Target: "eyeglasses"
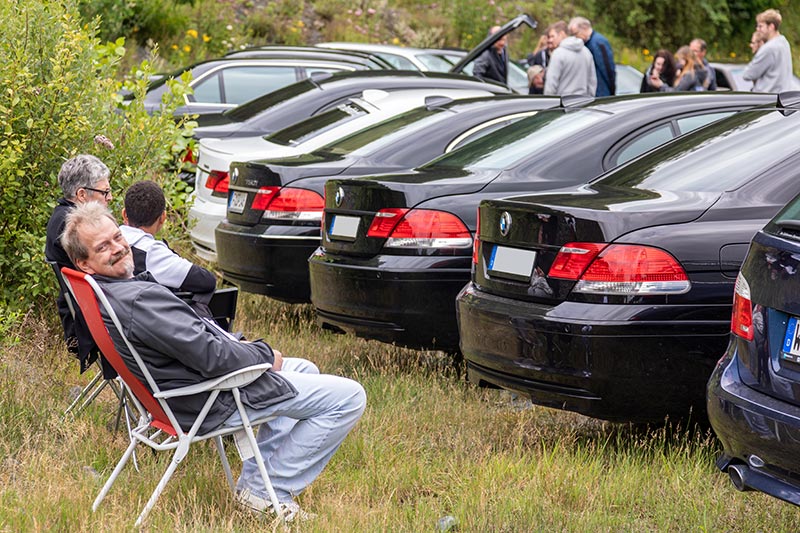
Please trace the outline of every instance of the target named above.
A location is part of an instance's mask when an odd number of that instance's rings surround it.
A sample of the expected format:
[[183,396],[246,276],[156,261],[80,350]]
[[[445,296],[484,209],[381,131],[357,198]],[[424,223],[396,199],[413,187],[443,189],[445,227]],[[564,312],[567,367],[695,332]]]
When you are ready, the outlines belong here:
[[113,192],[110,188],[105,190],[97,189],[89,187],[82,187],[86,190],[87,190],[102,194],[105,200],[107,200],[109,195]]

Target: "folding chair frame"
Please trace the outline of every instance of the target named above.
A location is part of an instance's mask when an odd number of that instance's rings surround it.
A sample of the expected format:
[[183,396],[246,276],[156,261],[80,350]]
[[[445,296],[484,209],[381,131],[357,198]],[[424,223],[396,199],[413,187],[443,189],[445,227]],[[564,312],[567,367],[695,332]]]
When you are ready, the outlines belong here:
[[[233,479],[221,437],[243,431],[252,450],[267,493],[279,518],[283,519],[281,508],[269,478],[263,459],[260,455],[253,427],[266,422],[275,417],[268,417],[251,421],[241,400],[239,388],[252,382],[272,367],[269,363],[250,366],[198,384],[162,392],[149,372],[140,355],[124,334],[124,329],[102,290],[91,276],[68,268],[62,268],[65,282],[81,309],[95,341],[108,361],[118,373],[124,386],[132,396],[140,415],[138,424],[130,430],[130,444],[93,503],[92,510],[96,511],[140,442],[157,451],[175,450],[171,462],[135,523],[137,527],[142,524],[160,496],[170,478],[187,454],[192,443],[207,440],[214,440],[230,489],[235,490]],[[233,394],[242,422],[241,426],[224,426],[203,434],[198,431],[221,391],[229,391]],[[183,431],[166,400],[209,392],[209,397],[188,432]],[[146,380],[147,387],[131,373],[113,343],[100,312],[100,304],[107,313]]]

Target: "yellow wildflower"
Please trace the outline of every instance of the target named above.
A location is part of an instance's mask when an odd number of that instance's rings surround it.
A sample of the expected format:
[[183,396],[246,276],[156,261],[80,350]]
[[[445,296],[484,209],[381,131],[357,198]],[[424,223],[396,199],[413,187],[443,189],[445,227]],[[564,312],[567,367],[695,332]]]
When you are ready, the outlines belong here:
[[297,28],[293,27],[291,27],[290,30],[293,33],[297,33]]
[[736,58],[736,53],[734,52],[730,52],[730,55],[729,53],[730,58]]
[[203,34],[202,38],[203,42],[209,42],[211,39],[211,37],[206,34]]
[[193,29],[189,29],[188,31],[187,29],[186,35],[195,39],[198,37],[198,33],[197,31]]
[[642,51],[644,56],[649,56],[650,54],[650,53],[649,49],[644,48]]
[[296,27],[303,28],[305,26],[304,22],[302,20],[298,20],[296,24],[298,26]]
[[400,41],[398,37],[394,37],[392,40],[392,44],[397,45],[401,42]]
[[191,46],[187,44],[183,46],[183,51],[188,53],[189,52],[191,51]]
[[174,50],[178,50],[178,45],[176,44],[174,44],[170,47]]

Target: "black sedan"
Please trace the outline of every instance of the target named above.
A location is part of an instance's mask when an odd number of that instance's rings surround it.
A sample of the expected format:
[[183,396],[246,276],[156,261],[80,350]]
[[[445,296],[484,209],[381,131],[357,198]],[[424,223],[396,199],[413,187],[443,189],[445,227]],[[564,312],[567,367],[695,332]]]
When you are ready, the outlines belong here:
[[[758,490],[800,506],[800,327],[800,278],[800,196],[793,201],[755,236],[735,284],[729,346],[709,380],[707,402],[709,421],[725,448],[717,462],[717,467],[728,473],[735,487],[740,490]],[[797,170],[791,169],[786,173],[798,179]]]
[[406,89],[472,89],[489,91],[495,94],[509,94],[509,89],[458,74],[426,73],[415,71],[360,71],[351,73],[323,74],[298,82],[245,103],[222,114],[216,124],[195,128],[193,135],[197,138],[212,137],[221,138],[258,136],[276,132],[307,118],[337,107],[351,98],[362,95],[365,90],[376,89],[386,91],[394,91]]
[[322,325],[370,338],[420,348],[459,349],[454,298],[470,278],[472,236],[475,232],[476,212],[479,200],[582,184],[604,172],[687,131],[749,106],[775,101],[775,95],[694,93],[610,97],[574,106],[543,111],[444,156],[410,173],[352,180],[331,180],[326,187],[326,206],[322,246],[310,259],[311,296]]
[[192,77],[191,86],[194,93],[183,95],[184,104],[176,109],[175,116],[180,117],[185,114],[197,114],[199,125],[210,124],[220,120],[220,114],[245,102],[309,77],[343,71],[349,72],[363,70],[388,70],[392,67],[379,58],[357,53],[340,52],[333,50],[328,51],[311,47],[280,47],[274,46],[235,52],[221,58],[201,62],[164,75],[151,83],[144,100],[145,109],[150,113],[160,111],[162,97],[168,89],[167,81],[190,71]]
[[229,197],[245,197],[244,204],[238,201],[229,204],[226,218],[216,228],[217,261],[224,277],[246,291],[264,294],[290,302],[309,302],[308,258],[319,245],[325,181],[334,176],[339,178],[410,169],[545,108],[557,107],[562,101],[556,97],[501,96],[441,102],[436,100],[427,105],[386,121],[308,154],[282,159],[233,163]]
[[536,403],[615,421],[654,422],[692,416],[704,422],[706,385],[715,363],[727,345],[734,281],[752,236],[800,190],[800,146],[797,142],[800,112],[768,107],[743,112],[688,134],[572,192],[483,201],[479,210],[480,229],[474,251],[472,280],[457,297],[461,347],[471,382],[523,391]]

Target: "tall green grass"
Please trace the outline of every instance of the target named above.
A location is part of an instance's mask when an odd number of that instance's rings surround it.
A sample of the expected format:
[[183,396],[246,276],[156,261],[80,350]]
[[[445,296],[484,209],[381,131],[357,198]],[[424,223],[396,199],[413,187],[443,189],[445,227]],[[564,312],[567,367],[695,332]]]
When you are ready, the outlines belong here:
[[[291,306],[243,293],[236,325],[252,338],[262,336],[286,354],[312,358],[323,370],[358,378],[369,394],[365,415],[318,480],[298,500],[318,517],[292,531],[435,531],[438,518],[450,514],[458,519],[458,531],[797,531],[800,525],[796,508],[758,493],[737,493],[712,464],[721,449],[711,434],[677,428],[645,430],[602,422],[571,413],[537,407],[511,393],[473,388],[442,352],[418,352],[321,331],[309,306]],[[128,466],[97,513],[90,512],[92,501],[126,446],[124,434],[111,431],[116,401],[106,392],[81,415],[60,420],[72,387],[87,383],[89,376],[77,374],[77,364],[67,356],[56,325],[30,316],[15,333],[24,340],[16,344],[4,340],[0,355],[0,531],[128,531],[170,459],[140,450],[140,473]],[[270,524],[238,508],[230,495],[212,446],[199,445],[181,466],[148,519],[146,528],[153,531],[245,531],[270,529]],[[239,460],[230,446],[232,464],[236,470]]]

